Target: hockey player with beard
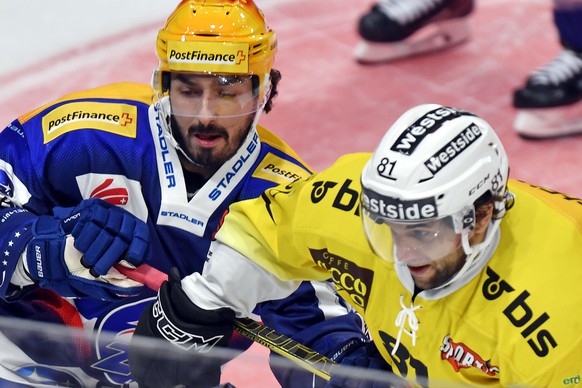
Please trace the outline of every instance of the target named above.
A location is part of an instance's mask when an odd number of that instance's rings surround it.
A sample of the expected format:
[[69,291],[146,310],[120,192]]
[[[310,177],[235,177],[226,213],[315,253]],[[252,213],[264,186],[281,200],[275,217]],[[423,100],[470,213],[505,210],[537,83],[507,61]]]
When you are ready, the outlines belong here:
[[[272,67],[277,47],[276,33],[266,25],[262,12],[250,0],[183,0],[157,35],[156,52],[160,63],[153,76],[153,85],[120,83],[74,93],[19,117],[0,133],[0,250],[3,259],[0,309],[1,315],[72,326],[93,332],[93,350],[67,343],[47,353],[36,340],[24,341],[8,332],[2,334],[20,349],[3,344],[0,354],[0,378],[24,384],[48,383],[50,374],[62,376],[54,385],[113,386],[132,383],[126,355],[119,356],[119,346],[110,348],[99,340],[102,333],[131,335],[143,309],[156,294],[117,272],[113,265],[135,266],[146,263],[167,273],[174,266],[182,276],[203,270],[211,237],[229,204],[259,196],[266,188],[309,178],[312,170],[280,139],[257,124],[262,111],[269,112],[281,75]],[[322,353],[340,358],[367,342],[360,317],[336,295],[331,282],[304,283],[288,298],[277,301],[268,299],[252,309],[265,323]],[[299,376],[276,372],[283,386],[309,386]],[[171,312],[173,320],[192,315],[186,305]],[[219,365],[206,375],[208,385],[218,385]],[[225,335],[219,345],[235,345],[235,340]],[[229,278],[241,275],[224,268],[222,276]],[[313,374],[301,375],[311,383]],[[220,316],[228,320],[233,317],[226,313]],[[114,354],[117,362],[106,362]]]
[[[582,366],[582,316],[579,312],[582,305],[582,200],[509,178],[509,161],[499,137],[485,120],[469,112],[436,104],[423,104],[406,111],[387,131],[374,152],[343,155],[333,166],[289,186],[269,189],[262,197],[232,204],[209,252],[210,264],[206,272],[162,284],[155,308],[142,316],[135,331],[158,337],[155,314],[185,302],[182,294],[201,309],[231,309],[241,316],[247,314],[245,305],[261,295],[245,293],[246,284],[226,283],[219,276],[221,266],[236,267],[255,283],[276,285],[282,291],[303,279],[322,280],[332,276],[339,293],[363,315],[373,339],[366,357],[343,359],[341,364],[379,367],[381,361],[414,386],[441,386],[552,387],[579,385]],[[156,365],[134,357],[130,342],[129,360],[136,379],[149,376]],[[227,291],[211,301],[212,289],[236,289],[248,296],[244,302]],[[358,382],[332,376],[330,387],[361,387]],[[174,321],[174,325],[195,335],[201,328]]]

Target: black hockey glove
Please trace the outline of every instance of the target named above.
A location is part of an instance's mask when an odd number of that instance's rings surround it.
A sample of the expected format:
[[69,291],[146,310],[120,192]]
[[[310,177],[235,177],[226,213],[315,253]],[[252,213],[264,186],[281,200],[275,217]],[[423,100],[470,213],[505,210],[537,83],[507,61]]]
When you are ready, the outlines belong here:
[[[142,387],[150,387],[155,388],[180,386],[187,387],[216,387],[220,381],[220,367],[225,360],[199,354],[208,352],[215,346],[226,347],[232,335],[235,315],[232,310],[225,308],[210,311],[201,309],[194,304],[183,291],[179,274],[176,268],[171,268],[169,276],[169,280],[163,283],[159,291],[157,301],[143,312],[129,346],[129,363],[133,379]],[[139,338],[150,337],[164,339],[185,351],[184,356],[179,359],[169,357],[167,352],[156,349],[147,352]]]
[[[402,388],[411,386],[401,378],[391,373],[393,368],[385,361],[373,342],[369,342],[364,345],[356,349],[341,359],[340,366],[326,385],[325,388]],[[384,377],[379,373],[370,373],[370,377],[364,374],[370,370],[387,372]]]

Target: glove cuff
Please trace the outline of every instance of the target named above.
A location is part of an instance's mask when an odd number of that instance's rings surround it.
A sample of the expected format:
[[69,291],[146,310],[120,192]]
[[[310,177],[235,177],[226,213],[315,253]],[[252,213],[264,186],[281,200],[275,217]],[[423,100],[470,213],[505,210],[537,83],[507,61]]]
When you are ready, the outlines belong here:
[[3,257],[6,263],[2,268],[2,272],[0,276],[5,279],[0,285],[0,299],[9,300],[17,299],[23,295],[21,292],[23,288],[16,286],[15,288],[9,281],[12,277],[21,258],[26,259],[22,254],[26,249],[27,245],[33,236],[29,222],[7,234],[4,240],[0,242],[0,251],[3,252]]
[[52,280],[65,279],[66,275],[63,271],[56,271],[61,273],[58,274],[52,273],[59,268],[57,263],[52,263],[47,259],[54,252],[60,252],[60,258],[63,254],[65,240],[62,238],[65,234],[59,223],[61,222],[50,216],[39,216],[30,226],[31,232],[34,237],[28,244],[26,255],[27,264],[26,268],[31,279],[38,282],[43,286],[45,282],[49,280],[47,277],[50,273]]
[[331,353],[330,359],[339,363],[340,363],[342,359],[348,356],[357,350],[369,344],[371,341],[365,338],[352,338],[341,345]]
[[234,311],[224,308],[213,310],[204,310],[195,305],[182,290],[180,282],[171,277],[169,281],[163,283],[157,299],[152,308],[152,314],[159,333],[168,341],[186,350],[194,348],[200,352],[206,352],[215,346],[226,347],[233,333]]

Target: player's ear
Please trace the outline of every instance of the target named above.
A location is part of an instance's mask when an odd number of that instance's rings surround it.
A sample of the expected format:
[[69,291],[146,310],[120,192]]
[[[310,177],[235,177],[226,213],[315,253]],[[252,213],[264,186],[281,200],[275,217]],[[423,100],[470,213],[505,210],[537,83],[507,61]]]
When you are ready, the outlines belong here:
[[474,232],[477,234],[481,234],[486,232],[487,227],[490,225],[493,213],[493,208],[494,210],[493,204],[486,204],[479,207],[476,212],[476,220]]

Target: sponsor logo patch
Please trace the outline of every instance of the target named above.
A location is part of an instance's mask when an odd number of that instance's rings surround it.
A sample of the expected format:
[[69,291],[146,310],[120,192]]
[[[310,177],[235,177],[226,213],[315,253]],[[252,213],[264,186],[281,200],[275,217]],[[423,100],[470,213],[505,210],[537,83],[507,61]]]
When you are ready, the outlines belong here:
[[96,102],[72,102],[56,108],[43,117],[42,124],[44,139],[45,144],[66,133],[81,129],[89,129],[100,130],[132,138],[136,138],[137,118],[137,107],[127,104]]
[[279,157],[271,153],[268,153],[253,173],[253,177],[263,179],[281,184],[286,184],[301,179],[306,179],[310,174],[305,170],[292,162]]
[[451,108],[443,107],[431,111],[427,113],[407,128],[398,138],[391,148],[392,151],[398,152],[409,156],[428,135],[434,132],[442,126],[446,122],[467,113]]
[[207,338],[202,335],[197,335],[183,330],[179,327],[173,324],[167,317],[158,298],[154,304],[152,310],[152,314],[155,320],[159,333],[167,340],[173,344],[185,350],[191,350],[198,353],[207,353],[211,351],[213,347],[219,343],[224,336],[223,335],[219,335]]
[[104,200],[114,205],[124,205],[128,203],[129,197],[129,193],[126,187],[118,187],[112,186],[114,181],[112,178],[108,178],[101,184],[90,193],[90,198],[99,198]]
[[95,198],[100,198],[114,205],[122,207],[143,221],[147,220],[148,210],[143,197],[141,183],[135,180],[132,180],[123,175],[109,174],[87,173],[76,177],[77,184],[79,191],[84,199]]
[[482,133],[477,125],[472,124],[464,130],[447,144],[439,150],[427,160],[424,163],[431,173],[434,176],[448,164],[451,162],[465,150],[478,139],[482,136]]
[[343,291],[348,294],[352,303],[366,310],[373,279],[373,271],[359,266],[355,263],[331,252],[325,249],[310,249],[311,255],[317,265],[326,269],[329,271],[338,291]]
[[167,57],[168,65],[171,71],[182,71],[228,73],[241,74],[248,73],[249,65],[249,43],[218,42],[192,42],[170,41],[168,43]]
[[482,289],[483,295],[486,299],[491,301],[502,297],[509,304],[504,308],[503,313],[509,321],[520,333],[523,338],[538,357],[546,357],[558,344],[550,330],[551,325],[550,316],[546,311],[540,312],[538,308],[534,310],[531,300],[528,304],[528,298],[535,298],[526,290],[524,290],[516,296],[516,290],[507,282],[498,275],[490,266],[486,268],[487,279],[484,281]]
[[383,196],[370,190],[364,190],[362,194],[362,203],[364,208],[371,213],[383,217],[398,221],[419,221],[438,217],[438,212],[435,198],[433,197],[407,201],[387,196]]
[[441,359],[447,361],[452,365],[455,372],[459,372],[462,368],[476,368],[490,376],[494,376],[499,373],[499,367],[491,365],[489,361],[484,361],[482,357],[463,343],[455,343],[448,334],[442,341],[443,344],[440,349],[441,353]]
[[571,377],[564,378],[562,382],[564,386],[565,385],[578,385],[582,381],[580,373],[576,375]]

